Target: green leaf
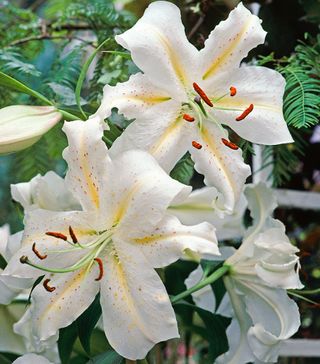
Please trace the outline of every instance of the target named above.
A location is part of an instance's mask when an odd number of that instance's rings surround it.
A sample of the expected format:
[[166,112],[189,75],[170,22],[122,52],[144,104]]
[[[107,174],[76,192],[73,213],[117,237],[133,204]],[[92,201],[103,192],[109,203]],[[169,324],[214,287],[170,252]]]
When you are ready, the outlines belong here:
[[82,67],[78,80],[76,87],[75,93],[77,105],[79,109],[85,118],[86,118],[86,114],[84,112],[81,106],[81,92],[82,86],[84,81],[89,67],[98,52],[110,39],[111,38],[107,38],[107,39],[103,41],[89,57]]
[[[208,341],[209,345],[208,362],[213,362],[220,355],[226,352],[229,348],[228,341],[226,334],[226,330],[231,322],[231,318],[228,318],[218,314],[214,314],[195,305],[192,305],[186,302],[180,301],[173,306],[180,306],[189,307],[199,315],[203,322],[205,328],[202,332],[202,337]],[[199,333],[201,332],[199,329]]]
[[5,268],[7,265],[7,263],[4,257],[0,254],[0,269],[5,269]]
[[110,351],[112,350],[108,351],[107,351],[91,359],[86,363],[89,364],[120,364],[124,363],[124,359],[117,353],[114,351]]
[[179,161],[169,175],[173,178],[184,184],[190,184],[191,178],[193,177],[194,171],[194,167],[193,169],[194,164],[191,158],[189,153],[186,153]]
[[2,72],[0,72],[0,86],[2,86],[10,89],[16,91],[24,93],[39,99],[40,100],[49,105],[53,105],[51,101],[41,94],[25,85],[19,81],[6,74]]
[[40,284],[40,283],[44,277],[46,275],[41,275],[43,276],[38,277],[34,283],[33,284],[31,289],[27,300],[29,304],[31,301],[31,296],[33,291],[38,284]]
[[108,123],[110,130],[105,131],[104,134],[103,139],[107,145],[108,148],[110,148],[115,140],[123,133],[122,129],[117,126],[110,121]]
[[70,358],[73,348],[74,343],[76,340],[78,332],[77,322],[75,320],[72,324],[65,328],[60,329],[59,332],[58,349],[61,361],[62,364],[66,364],[69,363]]
[[78,333],[79,338],[84,350],[90,355],[91,352],[90,347],[90,341],[91,335],[100,317],[102,312],[100,302],[100,295],[98,294],[93,302],[87,310],[77,319]]

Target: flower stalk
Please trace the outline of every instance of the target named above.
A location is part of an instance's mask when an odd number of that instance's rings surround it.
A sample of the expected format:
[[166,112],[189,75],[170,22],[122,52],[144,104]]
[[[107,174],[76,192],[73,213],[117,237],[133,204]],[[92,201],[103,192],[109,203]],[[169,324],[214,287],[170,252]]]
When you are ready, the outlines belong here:
[[170,301],[174,304],[193,293],[201,289],[210,284],[211,284],[223,276],[227,274],[230,270],[231,266],[227,265],[223,265],[223,266],[214,272],[209,276],[202,280],[197,284],[183,292],[175,296]]

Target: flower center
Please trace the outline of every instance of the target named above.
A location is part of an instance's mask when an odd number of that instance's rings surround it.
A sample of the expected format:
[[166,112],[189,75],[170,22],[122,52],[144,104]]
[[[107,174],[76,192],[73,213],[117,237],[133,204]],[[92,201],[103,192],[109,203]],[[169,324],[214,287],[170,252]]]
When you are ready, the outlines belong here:
[[[110,229],[100,232],[96,232],[91,241],[87,243],[81,244],[75,232],[71,226],[68,228],[70,239],[64,234],[59,232],[47,231],[45,235],[61,240],[65,241],[66,244],[69,244],[70,248],[55,250],[51,250],[45,253],[39,251],[35,241],[33,244],[31,250],[32,252],[38,259],[43,260],[47,259],[49,255],[60,253],[77,252],[81,250],[84,251],[84,255],[75,263],[64,268],[51,268],[34,263],[28,256],[22,256],[19,261],[23,264],[27,264],[42,271],[52,273],[63,273],[72,272],[82,268],[86,268],[86,273],[88,273],[95,262],[99,269],[99,276],[94,280],[98,281],[102,279],[104,273],[103,260],[98,256],[109,254],[116,254],[112,242],[112,237],[115,226]],[[43,283],[44,288],[49,292],[53,292],[56,288],[49,285],[50,279],[46,279]]]
[[[242,113],[234,119],[237,121],[242,121],[253,111],[254,105],[250,104],[245,110],[241,109],[237,109],[217,106],[216,103],[224,98],[229,97],[233,97],[237,95],[237,90],[235,86],[230,86],[229,92],[219,97],[210,99],[206,93],[198,84],[194,82],[193,85],[193,90],[189,94],[189,101],[183,104],[183,108],[184,112],[182,117],[185,121],[190,122],[196,121],[198,126],[200,130],[202,130],[203,118],[210,121],[214,122],[218,127],[224,131],[224,129],[219,121],[215,119],[209,109],[218,110],[238,111]],[[238,146],[225,138],[221,138],[221,142],[227,147],[233,150],[237,150]],[[202,148],[202,145],[196,141],[192,141],[192,146],[199,150]]]

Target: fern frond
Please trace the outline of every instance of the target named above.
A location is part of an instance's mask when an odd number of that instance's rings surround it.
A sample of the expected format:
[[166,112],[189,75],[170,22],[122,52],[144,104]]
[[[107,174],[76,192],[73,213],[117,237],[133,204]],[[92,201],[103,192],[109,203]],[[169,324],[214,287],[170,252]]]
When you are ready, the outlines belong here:
[[0,52],[0,67],[3,72],[10,74],[21,74],[25,76],[30,76],[39,77],[42,73],[32,64],[27,62],[17,51],[11,50],[5,50],[1,49]]
[[320,115],[320,80],[313,78],[302,66],[292,66],[290,65],[280,70],[285,77],[287,82],[284,98],[284,117],[288,124],[298,128],[309,127],[318,123]]

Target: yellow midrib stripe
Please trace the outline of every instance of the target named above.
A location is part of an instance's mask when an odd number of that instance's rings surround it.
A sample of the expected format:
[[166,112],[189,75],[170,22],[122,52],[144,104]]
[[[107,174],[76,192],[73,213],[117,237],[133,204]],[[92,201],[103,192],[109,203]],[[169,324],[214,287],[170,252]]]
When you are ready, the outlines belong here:
[[208,133],[206,129],[203,126],[202,133],[202,137],[205,143],[208,147],[208,148],[212,150],[216,157],[215,156],[215,161],[219,166],[223,172],[225,176],[227,181],[228,181],[231,188],[234,192],[235,194],[235,187],[231,177],[230,176],[229,172],[220,161],[220,160],[218,157],[220,156],[223,161],[223,158],[217,147],[213,144],[211,139],[212,138],[208,137]]
[[229,57],[232,52],[236,47],[239,41],[242,37],[249,27],[251,23],[250,19],[244,26],[242,30],[223,52],[221,56],[217,57],[213,62],[211,66],[205,72],[202,77],[203,80],[207,79],[208,77],[212,75],[217,68],[224,62],[227,57]]

